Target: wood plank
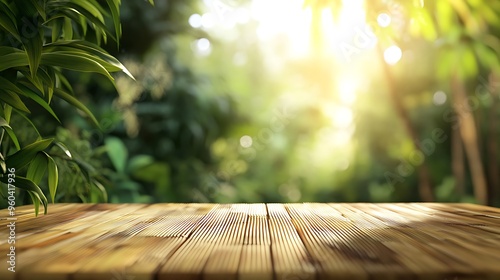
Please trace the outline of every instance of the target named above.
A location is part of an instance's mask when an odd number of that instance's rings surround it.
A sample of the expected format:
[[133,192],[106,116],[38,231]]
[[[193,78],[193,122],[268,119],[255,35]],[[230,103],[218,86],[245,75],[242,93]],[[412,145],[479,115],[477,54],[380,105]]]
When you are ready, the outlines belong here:
[[312,259],[296,229],[292,222],[292,219],[286,210],[285,205],[279,204],[268,204],[269,225],[270,231],[272,259],[274,271],[276,279],[289,279],[297,277],[300,279],[316,279],[316,267],[311,261]]
[[[419,203],[350,203],[258,204],[213,204],[165,203],[159,204],[59,204],[49,205],[49,214],[35,217],[31,205],[16,208],[16,273],[7,272],[7,254],[0,255],[0,280],[47,279],[54,280],[115,279],[153,280],[160,279],[242,279],[247,280],[378,279],[500,279],[500,209],[469,204]],[[5,228],[9,222],[7,209],[0,211],[0,224]],[[5,253],[10,247],[5,237],[0,243],[0,250]]]

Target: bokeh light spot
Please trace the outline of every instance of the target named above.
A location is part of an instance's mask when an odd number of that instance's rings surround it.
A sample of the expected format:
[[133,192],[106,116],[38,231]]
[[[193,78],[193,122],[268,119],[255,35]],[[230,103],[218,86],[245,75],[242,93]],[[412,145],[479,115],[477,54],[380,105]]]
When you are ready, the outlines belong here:
[[194,28],[200,28],[202,25],[202,16],[198,14],[194,14],[190,16],[189,20],[189,24]]
[[442,91],[438,91],[434,93],[433,98],[433,103],[438,106],[442,105],[446,102],[447,98],[446,94]]
[[245,135],[240,138],[240,145],[245,148],[248,148],[252,146],[253,142],[253,141],[252,137],[248,136],[249,135]]
[[382,13],[378,15],[377,19],[378,25],[382,27],[386,27],[390,25],[391,21],[391,17],[387,14],[386,13]]
[[393,65],[400,61],[402,57],[402,50],[398,47],[394,45],[385,50],[384,53],[384,59],[388,64]]

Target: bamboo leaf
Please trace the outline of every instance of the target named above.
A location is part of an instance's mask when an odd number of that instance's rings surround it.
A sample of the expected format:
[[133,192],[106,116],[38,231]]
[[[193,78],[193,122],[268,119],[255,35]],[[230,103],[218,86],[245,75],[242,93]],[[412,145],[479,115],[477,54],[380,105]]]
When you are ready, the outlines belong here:
[[0,61],[0,72],[10,68],[17,67],[25,66],[29,65],[28,55],[24,52],[14,52],[7,54],[2,54],[0,49],[0,55],[2,58]]
[[2,92],[0,95],[0,100],[2,100],[14,108],[27,113],[30,113],[30,111],[22,101],[18,95],[11,92],[1,87],[5,85],[0,85],[0,92]]
[[[35,212],[38,216],[39,201],[43,204],[44,208],[44,214],[47,214],[47,208],[48,202],[46,197],[43,192],[38,185],[24,177],[20,176],[16,176],[15,181],[15,186],[20,189],[27,190],[30,195],[35,207]],[[8,183],[8,179],[6,175],[2,177],[0,177],[0,181],[6,184]]]
[[[0,11],[0,27],[4,29],[6,31],[18,41],[21,41],[20,37],[15,20],[11,20],[13,19],[6,13],[8,12],[3,9],[1,10]],[[0,8],[2,8],[1,5],[0,3]]]
[[56,18],[56,20],[55,18],[51,24],[52,39],[52,43],[53,42],[57,41],[61,35],[64,23],[64,19]]
[[72,20],[68,18],[64,18],[63,29],[63,38],[66,40],[72,40],[73,38],[73,26],[71,21]]
[[40,183],[47,170],[47,159],[43,153],[39,152],[38,152],[29,165],[26,176],[26,178],[30,180],[36,184]]
[[19,151],[21,149],[20,146],[19,142],[16,135],[12,129],[13,128],[7,127],[4,128],[6,132],[14,144],[17,150]]
[[119,8],[120,2],[115,0],[106,0],[109,7],[114,24],[115,32],[117,40],[116,39],[117,45],[118,48],[119,46],[119,42],[118,38],[120,38],[122,34],[122,32],[120,20],[120,12]]
[[58,169],[57,165],[54,160],[51,156],[45,153],[46,156],[48,161],[48,185],[51,199],[54,204],[55,202],[55,197],[58,185]]
[[72,159],[72,155],[68,148],[61,142],[56,141],[56,142],[53,143],[58,147],[71,159]]
[[11,9],[7,3],[0,1],[0,10],[5,13],[6,16],[9,17],[10,21],[14,23],[16,22],[16,17],[15,12]]
[[106,68],[97,62],[93,60],[86,57],[77,55],[58,52],[50,52],[42,54],[42,64],[47,65],[55,66],[71,70],[82,72],[96,72],[101,74],[107,77],[110,81],[114,83],[114,79],[106,69]]
[[97,187],[97,188],[101,193],[103,198],[103,202],[105,203],[108,202],[108,197],[107,192],[103,185],[98,181],[96,180],[92,180],[92,184]]
[[38,152],[42,151],[48,147],[53,141],[53,139],[46,139],[44,140],[40,140],[30,144],[8,157],[7,156],[6,162],[8,166],[16,169],[20,169],[25,166],[29,164],[37,154]]
[[0,117],[0,127],[4,127],[11,128],[9,125],[9,123],[2,117]]
[[43,41],[43,31],[44,30],[40,29],[35,32],[38,32],[28,40],[27,40],[23,43],[25,50],[27,54],[29,64],[32,78],[33,77],[35,77],[40,63],[42,53]]
[[83,104],[78,100],[69,94],[60,89],[55,89],[55,94],[63,99],[70,104],[84,112],[91,120],[98,128],[99,124],[97,120],[89,109]]
[[[96,33],[97,38],[103,37],[105,43],[108,34],[112,39],[116,41],[114,35],[109,32],[107,27],[104,22],[100,21],[99,19],[95,17],[91,14],[84,10],[78,10],[74,8],[66,6],[64,3],[61,7],[61,13],[67,17],[75,22],[80,22],[80,18],[83,17],[87,19],[91,24]],[[64,38],[70,40],[72,39]]]
[[4,108],[4,115],[7,122],[10,123],[10,120],[12,112],[12,107],[6,104]]
[[55,70],[56,83],[56,87],[54,88],[58,88],[63,89],[64,87],[64,90],[69,92],[69,93],[73,94],[73,89],[71,85],[67,79],[64,74],[59,71]]
[[34,1],[32,2],[38,12],[43,19],[46,20],[47,14],[46,16],[45,8],[41,6],[41,2],[39,1]]
[[36,200],[40,201],[43,204],[44,208],[44,214],[47,214],[47,211],[48,201],[46,197],[38,185],[31,181],[26,178],[20,176],[16,176],[16,187],[22,189],[29,191],[37,195],[37,199],[33,200],[34,204]]
[[104,50],[97,45],[85,41],[77,40],[73,40],[71,41],[64,41],[52,43],[45,46],[45,51],[49,52],[52,51],[68,51],[72,52],[79,51],[85,52],[87,55],[93,56],[93,59],[97,59],[109,72],[119,71],[123,72],[133,79],[135,79],[125,66],[121,64],[119,60],[109,54]]
[[37,194],[30,191],[27,191],[28,195],[29,194],[34,206],[35,212],[35,216],[38,216],[39,212],[40,201],[40,197]]
[[60,121],[56,114],[50,106],[44,99],[34,92],[25,86],[24,85],[20,85],[21,88],[22,86],[22,95],[23,95],[33,100],[34,101],[42,107],[48,112],[59,122],[61,122]]
[[90,3],[90,1],[86,0],[73,0],[73,2],[69,2],[65,3],[66,6],[74,8],[74,9],[98,19],[100,22],[105,23],[103,14],[101,12],[96,6],[99,4],[95,3]]
[[[37,128],[34,124],[30,119],[30,118],[27,117],[26,114],[17,112],[19,113],[18,115],[20,116],[30,124],[33,129],[37,134],[40,139],[41,137],[41,135]],[[20,148],[19,149],[20,151]]]
[[13,83],[6,79],[1,76],[0,77],[0,89],[2,90],[6,90],[12,92],[16,94],[22,94],[22,90],[17,86]]

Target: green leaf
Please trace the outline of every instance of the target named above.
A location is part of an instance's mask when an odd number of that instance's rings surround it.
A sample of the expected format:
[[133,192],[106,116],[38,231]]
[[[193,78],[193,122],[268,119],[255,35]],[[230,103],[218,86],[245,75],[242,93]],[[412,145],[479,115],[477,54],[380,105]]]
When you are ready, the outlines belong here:
[[48,80],[45,80],[43,77],[46,75],[42,75],[42,78],[45,82],[47,84],[46,97],[48,103],[50,104],[51,101],[54,93],[54,87],[55,89],[57,83],[57,79],[56,72],[53,67],[47,67],[47,69],[40,69],[44,71],[39,71],[39,73],[47,73],[46,78],[47,76]]
[[52,41],[53,42],[57,41],[59,38],[61,34],[63,27],[64,23],[64,19],[59,18],[55,18],[51,23]]
[[40,139],[41,137],[41,135],[37,128],[34,124],[30,119],[30,118],[27,117],[26,114],[17,112],[19,113],[18,115],[20,116],[30,124],[33,129],[37,134]]
[[63,38],[66,40],[72,40],[73,38],[73,25],[71,21],[72,20],[68,18],[64,18],[63,29]]
[[8,157],[7,156],[6,162],[8,166],[16,169],[20,169],[25,166],[29,164],[37,154],[38,152],[42,151],[48,147],[53,141],[53,139],[46,139],[44,140],[40,140],[30,144]]
[[0,77],[0,90],[7,90],[16,94],[22,94],[22,90],[17,86],[13,83],[6,79],[1,76]]
[[38,216],[39,213],[40,199],[39,195],[30,191],[27,191],[28,195],[29,194],[34,206],[35,212],[35,216]]
[[120,20],[120,11],[119,7],[120,5],[119,1],[113,0],[106,0],[110,10],[114,24],[115,31],[117,40],[116,40],[118,48],[119,46],[119,42],[118,38],[120,38],[122,33],[121,25]]
[[9,125],[9,123],[2,117],[0,117],[0,127],[4,127],[11,128]]
[[[0,170],[2,174],[5,174],[7,172],[7,168],[4,159],[3,161],[3,156],[0,152]],[[4,194],[1,191],[0,189],[0,193]]]
[[12,107],[6,104],[4,108],[4,115],[7,122],[10,123],[10,120],[12,112]]
[[26,176],[26,178],[32,181],[36,184],[39,184],[41,181],[46,172],[47,168],[47,159],[43,153],[39,152],[38,152],[29,165]]
[[55,197],[58,185],[58,169],[57,165],[52,157],[45,153],[46,156],[48,160],[48,185],[51,199],[54,204],[55,202]]
[[[108,28],[104,23],[85,10],[78,10],[74,8],[67,6],[65,2],[60,4],[61,11],[67,18],[71,19],[75,22],[80,22],[80,18],[83,17],[90,21],[96,33],[97,38],[99,41],[101,36],[103,37],[105,43],[108,34],[112,39],[116,41],[116,39],[113,34],[109,33]],[[64,38],[68,40],[72,39],[65,38]]]
[[27,66],[29,65],[29,61],[26,53],[24,52],[14,52],[6,54],[1,54],[1,49],[0,51],[0,55],[2,58],[0,61],[0,72],[10,68],[16,67]]
[[67,79],[64,74],[59,71],[55,71],[55,75],[56,79],[55,84],[56,82],[56,88],[61,88],[59,89],[67,91],[72,94],[73,94],[73,89],[71,85]]
[[72,159],[72,155],[68,148],[61,142],[57,141],[53,143],[58,147],[71,159]]
[[103,65],[100,64],[96,61],[80,55],[70,54],[59,52],[51,52],[47,53],[43,53],[42,56],[42,60],[41,60],[44,65],[48,65],[55,66],[63,68],[70,70],[82,72],[88,72],[92,73],[94,72],[99,73],[107,77],[110,81],[114,83],[114,79],[106,69]]
[[5,128],[5,130],[8,135],[14,144],[15,146],[18,151],[21,149],[20,146],[19,142],[16,135],[12,129],[13,128],[7,127],[9,128]]
[[109,137],[105,139],[105,144],[108,152],[108,156],[110,157],[112,163],[116,170],[120,173],[124,173],[126,166],[128,155],[128,150],[120,139],[115,137]]
[[83,104],[78,100],[76,98],[60,89],[55,89],[55,94],[66,101],[67,102],[85,113],[97,127],[99,127],[99,123],[90,110]]
[[94,185],[100,191],[103,198],[103,202],[105,203],[108,202],[108,197],[107,192],[103,185],[98,181],[96,180],[92,180],[92,185]]
[[23,43],[25,50],[27,54],[29,64],[32,77],[35,77],[40,63],[42,53],[43,41],[43,29],[39,28],[37,31],[37,33],[28,40],[25,40]]
[[[24,177],[20,176],[16,176],[15,181],[15,186],[20,189],[27,190],[31,197],[35,207],[35,212],[38,216],[39,201],[43,204],[44,208],[44,214],[47,214],[47,208],[48,202],[46,197],[43,192],[38,185]],[[6,184],[8,183],[8,179],[6,175],[2,177],[0,177],[0,181]]]
[[[91,1],[85,0],[73,0],[74,2],[75,3],[69,2],[64,4],[68,6],[69,7],[71,7],[78,11],[87,15],[91,15],[93,17],[97,18],[100,22],[105,23],[103,14],[101,12],[96,6],[99,4],[95,3],[88,3]],[[91,16],[87,16],[88,19]]]
[[86,57],[97,60],[101,64],[106,68],[109,72],[122,71],[134,80],[134,78],[132,75],[120,61],[114,57],[110,55],[104,50],[97,45],[85,41],[77,40],[73,40],[71,41],[62,41],[49,44],[45,45],[45,51],[50,52],[56,51],[71,52],[75,52],[72,54],[85,54]]
[[9,18],[11,22],[16,23],[16,17],[15,13],[9,6],[5,1],[0,1],[0,10]]
[[154,163],[154,159],[152,156],[148,155],[138,155],[131,158],[127,167],[127,173],[131,174],[132,173],[146,166],[150,165]]
[[84,16],[80,17],[80,22],[79,22],[83,32],[83,36],[84,38],[87,34],[88,27],[87,20]]
[[48,112],[59,122],[61,122],[60,121],[56,114],[50,106],[44,99],[34,92],[25,86],[24,85],[20,85],[23,91],[23,95],[31,99],[41,106]]
[[32,200],[36,205],[36,201],[39,201],[43,204],[44,208],[44,214],[47,214],[47,209],[48,201],[46,197],[38,185],[31,181],[26,178],[20,176],[16,176],[16,187],[22,189],[29,191],[36,195],[36,199]]
[[14,108],[27,113],[30,113],[30,111],[23,102],[18,95],[11,92],[10,92],[7,87],[7,91],[3,86],[7,86],[8,88],[8,85],[2,84],[4,85],[0,85],[0,92],[1,92],[0,96],[0,100],[2,100]]
[[8,14],[3,8],[1,4],[3,4],[2,2],[0,5],[0,27],[2,28],[6,31],[18,41],[21,41],[20,36],[18,32],[17,27],[15,20],[12,20]]

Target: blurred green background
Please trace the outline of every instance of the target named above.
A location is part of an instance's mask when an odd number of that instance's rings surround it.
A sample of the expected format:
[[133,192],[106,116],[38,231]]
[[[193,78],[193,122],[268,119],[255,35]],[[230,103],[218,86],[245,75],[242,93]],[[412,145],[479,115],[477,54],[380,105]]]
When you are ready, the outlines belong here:
[[[119,59],[135,77],[135,81],[121,74],[115,74],[117,90],[103,77],[96,74],[67,72],[77,97],[93,111],[102,128],[97,128],[80,112],[68,107],[66,103],[54,101],[51,105],[62,121],[61,126],[44,111],[32,111],[31,120],[39,125],[41,135],[53,137],[66,145],[79,164],[59,160],[59,183],[56,202],[304,202],[399,202],[418,201],[471,202],[500,206],[499,129],[499,101],[500,1],[463,0],[435,1],[364,1],[204,0],[164,0],[152,6],[145,1],[122,1],[121,16],[123,34],[119,48],[111,42],[103,47]],[[21,120],[13,119],[11,125],[21,139],[31,139],[33,131]],[[21,193],[18,203],[31,203]],[[96,179],[89,182],[81,171],[87,175]]]

